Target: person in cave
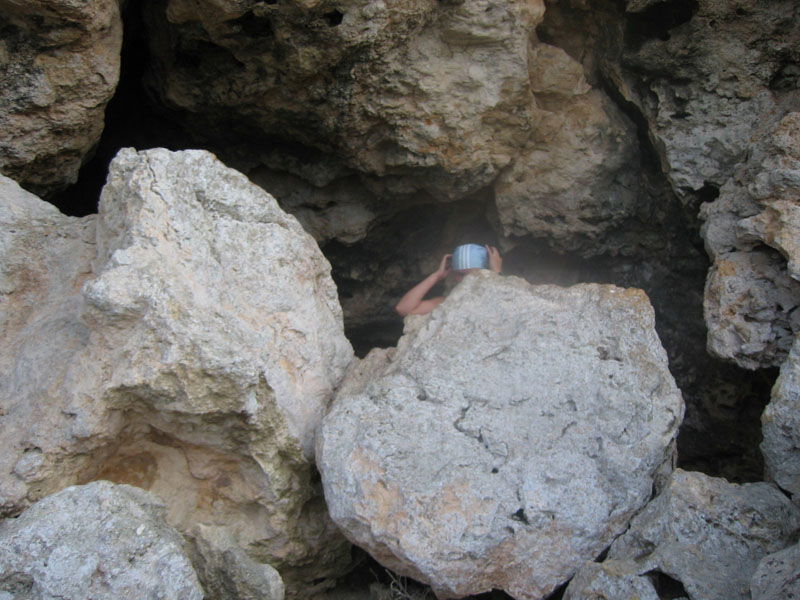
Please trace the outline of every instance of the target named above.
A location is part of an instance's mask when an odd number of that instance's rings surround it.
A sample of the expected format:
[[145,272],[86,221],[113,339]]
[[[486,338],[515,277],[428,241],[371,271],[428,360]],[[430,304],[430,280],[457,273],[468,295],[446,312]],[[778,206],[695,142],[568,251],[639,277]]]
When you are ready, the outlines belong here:
[[452,254],[447,254],[442,258],[436,271],[432,273],[408,291],[400,300],[395,307],[396,312],[403,317],[411,314],[420,315],[427,314],[444,301],[445,296],[438,296],[427,299],[424,298],[432,288],[438,283],[445,280],[452,272],[456,283],[460,282],[467,273],[481,269],[490,269],[497,273],[502,273],[502,258],[496,247],[487,245],[466,244],[457,247]]

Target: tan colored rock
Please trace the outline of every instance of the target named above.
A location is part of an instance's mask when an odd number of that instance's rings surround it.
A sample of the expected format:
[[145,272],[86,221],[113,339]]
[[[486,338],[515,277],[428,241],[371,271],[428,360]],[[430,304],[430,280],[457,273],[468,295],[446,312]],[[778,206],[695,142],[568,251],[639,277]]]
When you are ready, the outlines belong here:
[[441,598],[460,597],[500,588],[519,599],[542,599],[570,578],[581,564],[595,557],[626,527],[629,520],[648,500],[656,480],[670,469],[672,443],[683,414],[683,402],[667,368],[666,356],[654,331],[652,308],[642,291],[590,284],[568,288],[529,285],[521,279],[484,272],[469,274],[430,315],[406,319],[406,332],[395,350],[375,350],[350,370],[318,435],[317,459],[331,515],[344,533],[386,567],[430,585]]
[[117,0],[83,2],[76,0],[39,0],[31,2],[0,0],[0,13],[7,24],[0,40],[0,75],[4,84],[0,87],[0,171],[41,195],[57,191],[76,181],[79,168],[100,138],[106,105],[114,93],[119,78],[122,25]]
[[152,36],[159,61],[152,78],[166,103],[193,113],[209,128],[229,127],[213,118],[215,110],[237,115],[264,132],[338,154],[357,170],[379,176],[403,176],[406,188],[426,189],[446,198],[457,197],[485,186],[511,161],[529,133],[531,101],[528,61],[531,33],[545,11],[542,0],[519,0],[443,3],[430,0],[405,0],[390,3],[349,0],[333,6],[324,3],[196,2],[169,0],[166,12],[152,15],[158,29]]
[[118,600],[122,598],[159,598],[181,600],[201,600],[206,596],[189,559],[181,536],[164,521],[164,505],[154,496],[134,487],[103,482],[94,482],[84,486],[73,486],[41,500],[17,517],[0,521],[0,597],[77,600]]
[[546,237],[554,247],[569,250],[578,250],[587,255],[601,254],[609,248],[606,239],[628,219],[635,217],[642,201],[639,193],[637,168],[639,164],[634,127],[603,94],[595,90],[589,92],[577,76],[579,65],[564,55],[562,61],[572,68],[562,70],[565,81],[541,82],[549,92],[564,96],[558,110],[539,112],[540,119],[535,133],[513,164],[501,174],[495,186],[497,209],[506,234],[521,235],[532,233],[538,237]]
[[[122,151],[112,165],[97,217],[70,221],[30,196],[2,198],[10,217],[3,229],[3,264],[16,265],[6,276],[0,391],[5,411],[0,479],[6,514],[69,484],[103,478],[148,489],[166,501],[169,522],[187,535],[202,536],[201,523],[226,543],[207,546],[224,554],[232,545],[245,551],[251,560],[278,568],[291,594],[313,592],[312,581],[336,575],[349,559],[346,544],[327,517],[310,458],[316,426],[353,353],[342,331],[341,311],[327,263],[313,239],[264,192],[206,152]],[[36,229],[27,225],[41,212],[50,219]],[[38,254],[24,254],[27,246],[38,248]],[[96,226],[95,239],[82,234]]]

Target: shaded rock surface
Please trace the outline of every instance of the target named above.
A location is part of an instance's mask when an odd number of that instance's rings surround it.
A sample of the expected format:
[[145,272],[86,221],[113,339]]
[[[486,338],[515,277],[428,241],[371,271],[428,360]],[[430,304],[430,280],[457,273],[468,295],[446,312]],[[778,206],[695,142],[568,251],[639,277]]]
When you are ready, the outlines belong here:
[[138,598],[172,598],[176,600],[201,600],[205,595],[186,553],[182,537],[165,523],[165,506],[153,495],[135,487],[95,481],[84,486],[69,487],[36,503],[16,518],[0,521],[0,590],[14,598],[63,599],[67,600]]
[[752,600],[792,600],[800,597],[800,545],[795,545],[764,557],[760,562],[752,579],[751,586],[751,594]]
[[800,326],[797,308],[800,303],[800,273],[797,268],[800,255],[795,241],[800,233],[800,224],[796,215],[800,192],[800,112],[792,112],[767,129],[768,133],[752,147],[749,160],[741,165],[737,174],[721,189],[719,199],[703,207],[701,214],[705,220],[703,231],[707,248],[714,261],[706,285],[705,313],[709,329],[708,350],[747,368],[778,366],[784,361]]
[[800,498],[800,454],[797,449],[800,445],[800,345],[796,342],[787,359],[782,366],[780,374],[773,388],[771,400],[761,416],[763,437],[761,448],[765,462],[765,476],[791,495],[796,503]]
[[205,152],[125,151],[113,163],[98,216],[78,220],[59,215],[35,198],[6,182],[14,193],[4,197],[2,339],[0,394],[3,401],[2,436],[7,449],[0,461],[4,513],[13,514],[39,498],[71,484],[99,478],[134,484],[157,493],[167,504],[169,522],[188,535],[199,522],[214,527],[215,538],[229,537],[254,560],[278,568],[291,588],[334,575],[348,562],[347,545],[328,520],[310,459],[315,428],[353,353],[342,331],[341,312],[325,258],[296,220],[282,212],[271,197]]
[[4,0],[0,4],[0,95],[0,168],[3,173],[41,195],[57,191],[76,181],[79,169],[100,138],[104,125],[104,111],[115,90],[119,76],[122,27],[117,0],[82,2],[72,0],[47,0],[36,2]]
[[542,598],[568,579],[582,562],[595,556],[623,531],[632,515],[646,503],[660,470],[668,469],[673,441],[683,413],[682,400],[666,367],[666,357],[653,328],[653,310],[642,291],[595,285],[533,287],[520,279],[485,272],[470,274],[431,315],[407,322],[408,331],[395,350],[375,351],[352,368],[323,424],[318,441],[317,458],[331,515],[348,537],[390,568],[431,585],[442,597],[456,597],[501,588],[517,598]]
[[606,559],[600,566],[592,563],[581,569],[565,595],[570,600],[591,599],[595,586],[608,595],[620,590],[643,587],[649,590],[655,580],[666,578],[684,589],[688,597],[712,600],[750,599],[750,581],[761,559],[786,547],[793,542],[800,527],[800,511],[773,485],[765,483],[737,485],[724,480],[677,469],[660,495],[633,519],[629,529],[612,544]]

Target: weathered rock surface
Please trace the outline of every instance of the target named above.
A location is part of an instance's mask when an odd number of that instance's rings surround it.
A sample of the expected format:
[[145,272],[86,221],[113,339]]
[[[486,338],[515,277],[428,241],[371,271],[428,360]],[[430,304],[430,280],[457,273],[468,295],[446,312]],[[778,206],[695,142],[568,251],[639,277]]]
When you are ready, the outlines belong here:
[[796,503],[800,498],[800,446],[800,342],[796,342],[781,369],[780,374],[772,390],[771,400],[761,416],[763,438],[761,449],[765,463],[766,478],[774,482],[784,490],[790,493]]
[[3,316],[0,393],[3,402],[2,437],[6,450],[0,460],[4,513],[11,514],[42,496],[71,484],[99,478],[134,484],[157,493],[167,503],[169,523],[188,534],[200,523],[214,527],[215,538],[229,537],[255,561],[277,567],[294,594],[301,583],[333,576],[347,559],[347,544],[328,519],[311,460],[315,428],[353,353],[342,331],[341,312],[327,262],[312,239],[267,194],[205,152],[122,151],[112,165],[98,216],[79,220],[59,216],[28,194],[4,196],[3,260]]
[[800,597],[800,545],[796,545],[790,547],[765,557],[760,562],[753,577],[751,584],[751,600],[793,600]]
[[[506,235],[524,235],[532,233],[538,237],[545,237],[552,246],[561,250],[578,251],[589,256],[605,253],[622,243],[607,239],[618,233],[622,224],[648,210],[646,197],[638,184],[641,177],[635,130],[633,125],[601,92],[590,90],[584,79],[574,90],[557,88],[547,92],[558,98],[559,110],[542,113],[536,130],[525,148],[510,167],[501,174],[495,186],[497,211]],[[581,72],[580,65],[560,50],[558,55],[562,73],[566,70]],[[551,75],[559,74],[559,70],[554,67]]]
[[761,483],[737,485],[724,480],[678,469],[660,495],[634,518],[628,531],[613,543],[601,567],[591,563],[575,577],[575,587],[564,596],[573,600],[595,597],[587,594],[593,588],[584,586],[587,579],[604,589],[605,593],[640,585],[634,582],[635,577],[666,576],[683,586],[688,597],[709,600],[746,600],[750,598],[750,581],[761,559],[792,544],[800,527],[800,510],[771,484]]
[[164,521],[165,507],[155,496],[135,487],[95,481],[84,486],[71,487],[37,502],[18,517],[0,522],[0,590],[13,598],[62,599],[68,600],[138,598],[169,598],[177,600],[201,600],[205,595],[184,549],[184,539]]
[[0,171],[41,195],[59,190],[76,181],[80,166],[100,138],[106,105],[114,93],[119,76],[122,27],[117,0],[86,2],[71,0],[45,0],[34,2],[2,0],[0,6],[0,105]]
[[590,562],[581,567],[564,592],[563,600],[662,600],[653,583],[646,573],[646,569],[642,569],[635,561],[609,560],[602,563]]
[[800,303],[800,274],[798,270],[799,250],[795,241],[800,235],[800,223],[796,215],[800,201],[800,112],[787,115],[767,129],[769,133],[751,149],[751,157],[721,190],[719,199],[703,207],[701,214],[705,221],[703,229],[707,249],[714,262],[708,276],[704,309],[709,330],[708,347],[714,353],[749,369],[780,365],[786,357],[796,332],[800,331],[800,317],[795,309]]
[[666,357],[653,328],[653,311],[642,291],[597,285],[534,287],[515,277],[503,278],[487,271],[469,275],[433,313],[411,324],[395,350],[375,351],[352,368],[323,424],[317,445],[317,458],[331,515],[348,537],[393,570],[430,584],[441,597],[455,597],[501,588],[517,598],[542,598],[569,578],[584,561],[594,557],[623,531],[632,515],[646,503],[660,469],[669,468],[672,443],[683,413],[682,401],[666,366]]

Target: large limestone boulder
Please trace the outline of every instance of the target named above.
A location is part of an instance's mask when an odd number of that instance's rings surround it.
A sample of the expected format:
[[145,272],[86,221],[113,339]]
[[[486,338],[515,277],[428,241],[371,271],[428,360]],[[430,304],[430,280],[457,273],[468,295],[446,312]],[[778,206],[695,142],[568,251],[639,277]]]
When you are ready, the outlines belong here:
[[167,503],[169,522],[210,552],[242,547],[255,562],[270,564],[280,571],[290,591],[337,573],[347,559],[347,545],[327,517],[312,462],[314,431],[353,353],[342,331],[341,312],[327,262],[310,236],[263,191],[204,151],[122,151],[112,164],[97,216],[77,221],[60,216],[29,195],[3,197],[8,217],[3,230],[4,293],[0,388],[4,414],[1,436],[6,450],[0,460],[0,483],[6,515],[66,485],[100,478],[133,484],[155,492]]
[[345,534],[387,567],[431,585],[440,597],[458,597],[500,588],[517,598],[542,598],[571,577],[580,564],[598,555],[648,501],[660,469],[669,469],[672,444],[683,413],[682,399],[667,368],[667,359],[654,330],[653,311],[643,291],[600,285],[532,286],[521,280],[484,271],[470,274],[433,313],[407,322],[408,330],[395,350],[375,351],[353,366],[324,422],[318,439],[317,458],[331,515]]
[[610,598],[623,598],[612,594],[621,589],[655,589],[654,585],[669,582],[673,591],[677,588],[690,598],[709,600],[749,600],[751,580],[762,558],[785,548],[794,541],[800,527],[800,511],[775,486],[765,483],[739,485],[698,473],[676,470],[667,486],[632,522],[628,531],[615,541],[602,565],[591,563],[581,569],[564,596],[570,600],[590,600],[599,592]]
[[76,600],[118,600],[122,598],[168,598],[178,600],[202,600],[205,596],[185,550],[182,537],[165,523],[163,504],[153,495],[135,487],[104,482],[97,482],[82,486],[71,487],[37,502],[18,517],[0,522],[0,596],[11,598],[30,598]]
[[88,2],[72,0],[40,0],[33,2],[14,0],[0,0],[0,107],[0,171],[41,195],[56,191],[76,181],[79,167],[98,141],[103,130],[105,107],[113,95],[119,78],[122,29],[118,0],[103,0]]

